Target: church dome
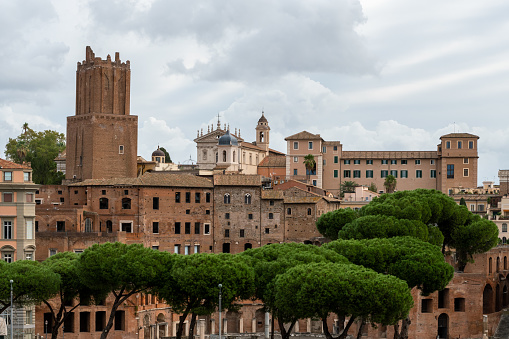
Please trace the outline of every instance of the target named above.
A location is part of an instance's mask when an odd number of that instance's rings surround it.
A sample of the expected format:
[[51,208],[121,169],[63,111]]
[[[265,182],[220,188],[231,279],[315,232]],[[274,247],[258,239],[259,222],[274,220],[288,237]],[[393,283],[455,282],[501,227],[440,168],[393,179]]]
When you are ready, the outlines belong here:
[[264,113],[262,110],[262,115],[258,121],[258,123],[259,123],[263,122],[268,123],[268,122],[264,115]]
[[229,145],[238,146],[238,140],[234,136],[230,134],[229,130],[228,130],[225,135],[224,135],[219,138],[218,143],[220,145]]
[[157,150],[156,150],[152,153],[152,157],[161,156],[165,156],[165,153],[164,152],[160,150],[159,145]]

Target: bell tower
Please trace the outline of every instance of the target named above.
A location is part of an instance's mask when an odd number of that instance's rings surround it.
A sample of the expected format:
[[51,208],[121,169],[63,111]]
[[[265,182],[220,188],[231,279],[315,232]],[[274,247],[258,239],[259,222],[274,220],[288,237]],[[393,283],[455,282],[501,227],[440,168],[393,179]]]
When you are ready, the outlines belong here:
[[264,113],[262,110],[262,115],[258,121],[258,123],[256,129],[256,145],[260,147],[265,150],[267,157],[269,154],[269,140],[270,128],[268,124],[268,122],[264,115]]
[[75,115],[67,117],[66,179],[77,181],[89,179],[100,179],[124,177],[136,177],[137,145],[137,137],[138,117],[130,114],[130,61],[121,62],[118,51],[113,62],[109,54],[105,61],[95,55],[91,48],[86,46],[86,59],[82,62],[78,62],[76,76],[76,106]]

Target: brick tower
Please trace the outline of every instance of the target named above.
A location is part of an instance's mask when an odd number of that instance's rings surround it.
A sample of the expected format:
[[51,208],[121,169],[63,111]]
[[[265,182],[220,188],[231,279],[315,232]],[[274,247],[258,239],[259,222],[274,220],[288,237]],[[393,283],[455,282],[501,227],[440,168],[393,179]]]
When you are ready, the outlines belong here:
[[95,56],[91,48],[86,46],[86,58],[82,63],[78,62],[76,76],[76,115],[67,117],[66,179],[77,181],[88,179],[95,179],[129,177],[136,177],[137,145],[137,135],[138,117],[130,114],[130,62],[121,63],[118,51],[113,62],[109,54],[105,60]]

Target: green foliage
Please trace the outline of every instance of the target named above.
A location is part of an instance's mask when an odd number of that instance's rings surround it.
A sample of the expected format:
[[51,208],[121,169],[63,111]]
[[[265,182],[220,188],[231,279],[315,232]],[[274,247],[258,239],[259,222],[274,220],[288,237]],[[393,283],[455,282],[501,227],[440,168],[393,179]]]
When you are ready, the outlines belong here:
[[165,163],[170,163],[172,162],[171,158],[169,154],[164,147],[160,147],[159,149],[165,154]]
[[319,232],[324,236],[332,240],[338,239],[338,232],[347,224],[352,222],[358,217],[358,213],[354,210],[350,208],[346,208],[344,209],[340,209],[323,214],[319,217],[316,223],[316,226]]
[[325,248],[331,249],[344,256],[353,263],[359,265],[375,270],[377,272],[393,275],[407,282],[410,288],[417,287],[426,295],[434,291],[443,289],[452,278],[454,271],[453,267],[446,263],[439,247],[412,237],[397,237],[385,239],[339,240],[324,245]]
[[368,189],[369,191],[377,193],[378,191],[376,184],[374,182],[370,182],[372,183],[368,186]]
[[275,283],[275,304],[281,314],[285,314],[287,318],[303,318],[318,317],[325,320],[330,313],[347,316],[361,317],[371,322],[387,325],[392,324],[407,316],[409,311],[413,304],[413,300],[407,284],[394,276],[381,274],[361,266],[349,264],[339,264],[320,262],[297,266],[278,276]]
[[424,241],[428,241],[428,227],[421,221],[417,220],[399,219],[393,216],[379,215],[366,215],[358,218],[347,224],[339,231],[338,236],[341,239],[362,239],[385,238],[400,236],[412,236]]
[[44,300],[52,297],[58,292],[61,281],[60,276],[38,262],[27,260],[23,260],[10,263],[0,262],[0,314],[10,306],[10,280],[13,280],[13,300],[15,304],[28,305],[38,304]]
[[386,193],[393,193],[395,190],[397,183],[397,179],[392,175],[388,175],[385,179],[384,184],[384,188],[385,186]]
[[5,154],[8,158],[17,163],[30,162],[33,170],[33,181],[38,184],[47,185],[60,184],[64,177],[63,173],[56,171],[56,164],[54,160],[65,148],[65,134],[50,130],[46,130],[42,132],[37,132],[29,128],[26,122],[23,127],[25,131],[15,139],[10,138],[6,146]]

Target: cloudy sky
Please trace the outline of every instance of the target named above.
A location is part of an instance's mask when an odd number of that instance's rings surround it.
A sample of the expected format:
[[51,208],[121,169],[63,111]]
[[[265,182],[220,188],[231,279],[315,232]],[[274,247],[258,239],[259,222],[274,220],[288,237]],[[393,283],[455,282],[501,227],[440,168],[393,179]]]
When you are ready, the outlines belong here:
[[122,61],[131,60],[131,113],[139,116],[138,154],[148,159],[158,144],[166,147],[174,161],[182,163],[196,158],[194,143],[197,131],[217,122],[217,115],[233,129],[240,128],[242,137],[248,141],[254,140],[254,129],[263,109],[271,127],[271,148],[286,151],[285,137],[303,130],[321,134],[325,140],[341,140],[344,150],[435,150],[441,135],[455,131],[479,134],[479,181],[497,179],[497,170],[509,168],[509,2],[505,0],[466,1],[350,0],[279,1],[207,0],[120,0],[116,1],[96,0],[80,1],[58,0],[0,0],[0,146],[20,133],[24,121],[36,130],[53,129],[65,132],[66,117],[75,113],[75,64],[85,58],[85,46],[91,46],[96,55],[104,59],[118,51]]

